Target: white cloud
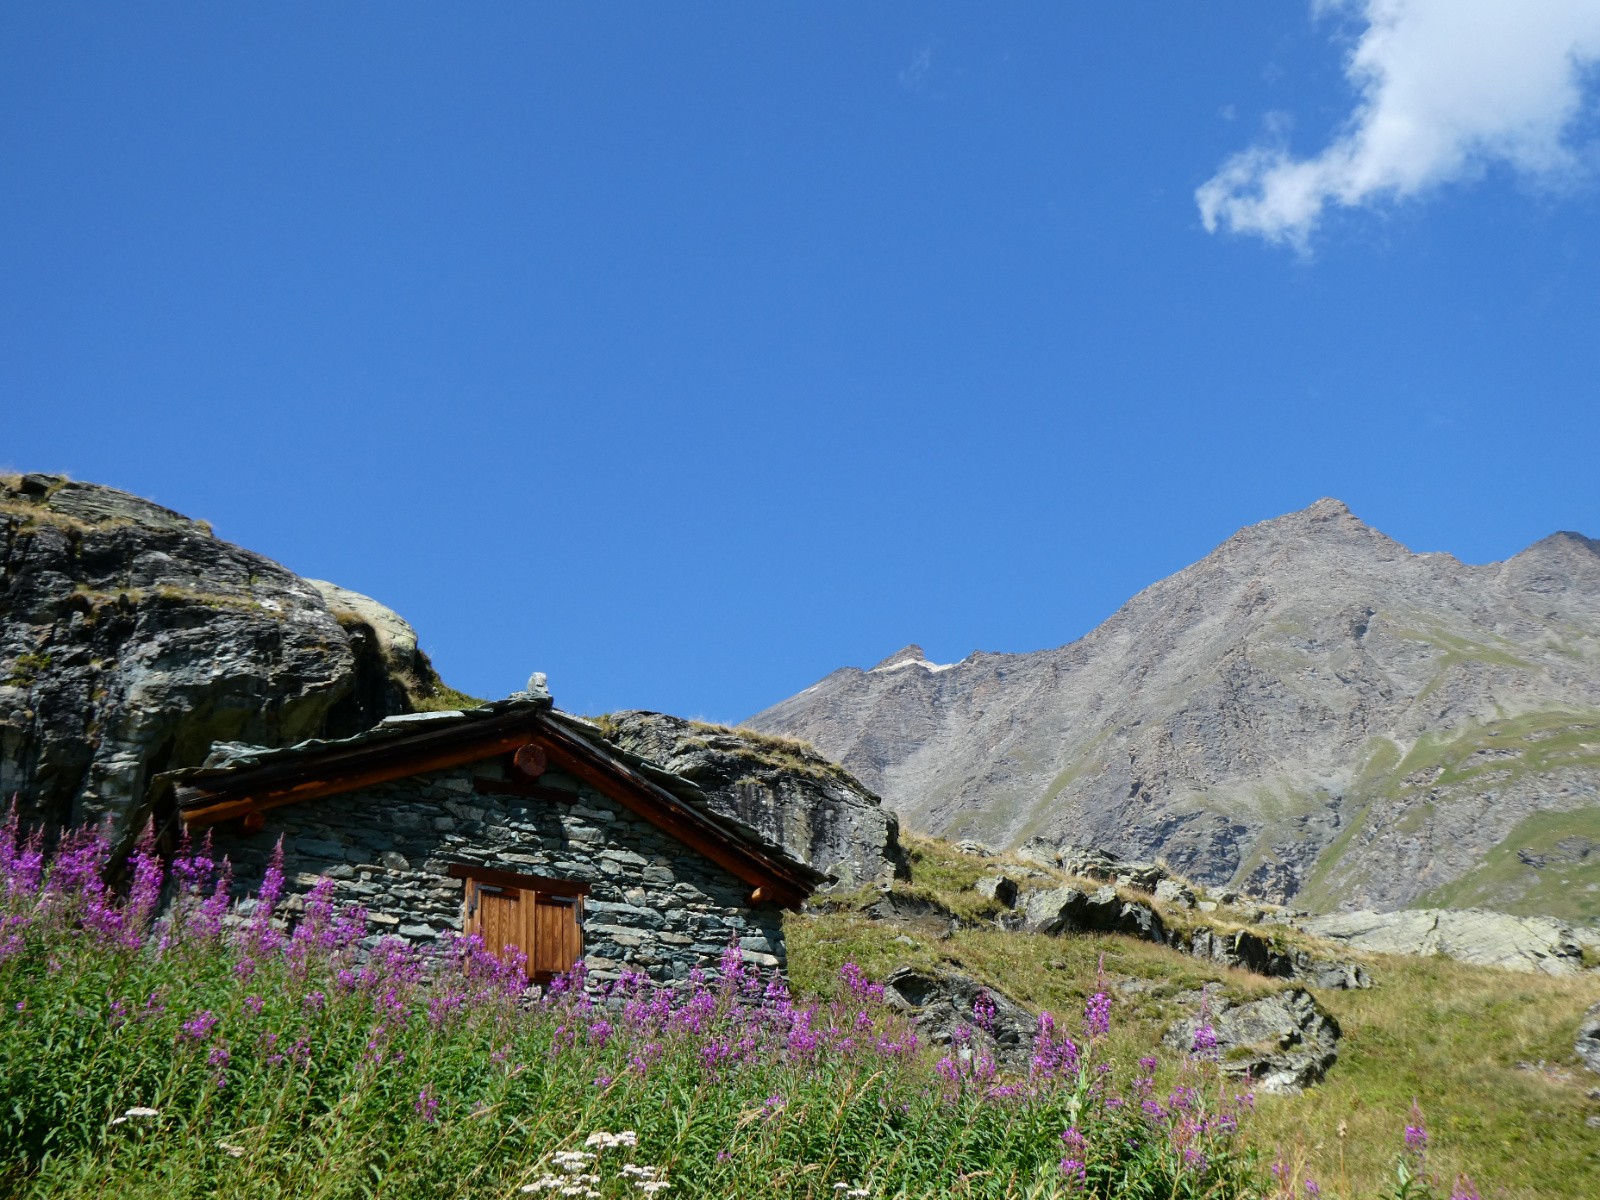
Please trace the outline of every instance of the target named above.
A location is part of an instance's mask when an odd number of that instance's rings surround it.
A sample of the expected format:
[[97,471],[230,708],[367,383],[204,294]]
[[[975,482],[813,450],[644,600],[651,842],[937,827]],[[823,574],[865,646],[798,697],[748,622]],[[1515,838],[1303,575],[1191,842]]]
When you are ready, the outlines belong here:
[[900,85],[909,91],[916,92],[922,90],[932,65],[932,44],[924,44],[916,50],[910,63],[897,74]]
[[1505,163],[1528,176],[1548,181],[1569,175],[1578,163],[1566,140],[1600,58],[1600,0],[1313,0],[1314,11],[1351,10],[1365,25],[1344,68],[1360,100],[1342,132],[1314,158],[1296,158],[1279,143],[1258,145],[1232,157],[1195,194],[1206,230],[1225,228],[1303,247],[1328,205],[1356,206],[1416,196],[1434,186],[1473,176],[1492,163]]

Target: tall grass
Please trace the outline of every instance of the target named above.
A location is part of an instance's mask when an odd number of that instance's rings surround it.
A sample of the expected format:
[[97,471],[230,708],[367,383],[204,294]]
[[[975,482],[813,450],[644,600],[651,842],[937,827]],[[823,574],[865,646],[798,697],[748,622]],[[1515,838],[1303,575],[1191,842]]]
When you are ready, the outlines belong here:
[[981,1001],[950,1047],[930,1047],[853,963],[843,964],[828,1000],[794,998],[781,977],[753,975],[732,946],[715,970],[668,989],[635,975],[601,988],[576,971],[536,998],[523,994],[520,963],[496,960],[469,938],[432,953],[366,935],[363,912],[333,906],[327,881],[299,901],[282,904],[282,872],[269,869],[259,896],[230,904],[227,866],[201,845],[163,862],[146,843],[133,854],[124,895],[103,884],[107,842],[94,830],[67,836],[48,863],[37,841],[19,843],[14,817],[0,834],[0,1189],[21,1196],[233,1197],[678,1196],[1223,1198],[1287,1193],[1301,1181],[1275,1178],[1244,1139],[1252,1098],[1232,1092],[1202,1053],[1123,1072],[1106,1055],[1109,998],[1097,993],[1073,1033],[1042,1014],[1028,1069],[1004,1074],[982,1050],[989,1010]]

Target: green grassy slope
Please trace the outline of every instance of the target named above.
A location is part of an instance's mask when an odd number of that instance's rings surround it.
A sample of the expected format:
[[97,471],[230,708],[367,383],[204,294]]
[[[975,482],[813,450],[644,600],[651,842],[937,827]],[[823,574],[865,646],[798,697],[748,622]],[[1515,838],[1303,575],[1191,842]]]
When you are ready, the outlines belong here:
[[[1585,1125],[1600,1109],[1586,1094],[1600,1079],[1584,1071],[1572,1052],[1573,1033],[1586,1006],[1600,1001],[1600,974],[1562,979],[1520,975],[1438,959],[1366,956],[1376,986],[1367,992],[1316,991],[1317,999],[1339,1020],[1344,1032],[1339,1061],[1327,1082],[1298,1097],[1261,1098],[1255,1137],[1323,1182],[1324,1195],[1373,1196],[1390,1181],[1395,1152],[1412,1099],[1418,1100],[1432,1127],[1435,1168],[1446,1174],[1465,1172],[1476,1178],[1485,1196],[1589,1199],[1600,1194],[1600,1130]],[[1130,1061],[1149,1050],[1169,1022],[1188,1011],[1174,997],[1212,980],[1240,1000],[1281,990],[1285,983],[1207,964],[1160,947],[1107,935],[1041,936],[973,926],[943,937],[843,912],[793,917],[789,932],[792,970],[797,988],[826,991],[839,964],[852,959],[879,979],[900,964],[955,966],[1035,1008],[1077,1013],[1092,990],[1101,960],[1115,987],[1114,1050]],[[946,843],[914,838],[912,891],[938,900],[977,923],[989,908],[970,888],[979,876],[1008,863],[962,855]]]

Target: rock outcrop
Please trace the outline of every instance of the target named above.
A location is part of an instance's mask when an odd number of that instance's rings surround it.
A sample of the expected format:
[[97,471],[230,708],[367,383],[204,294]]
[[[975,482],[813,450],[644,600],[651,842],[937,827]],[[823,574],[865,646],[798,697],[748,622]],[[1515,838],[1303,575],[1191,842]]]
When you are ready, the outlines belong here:
[[1164,1037],[1165,1044],[1189,1053],[1197,1049],[1196,1038],[1204,1025],[1212,1029],[1221,1072],[1252,1081],[1257,1091],[1289,1095],[1323,1080],[1336,1061],[1341,1030],[1334,1018],[1321,1009],[1309,992],[1298,988],[1256,1001],[1237,1004],[1216,992],[1206,996],[1203,1011],[1172,1026]]
[[1242,530],[1198,563],[1144,590],[1088,636],[1061,648],[1022,654],[976,653],[956,664],[933,664],[914,646],[867,670],[844,668],[749,720],[755,729],[804,738],[854,772],[917,830],[1005,847],[1038,833],[1047,849],[1068,842],[1106,847],[1129,859],[1163,859],[1193,881],[1312,909],[1486,906],[1590,920],[1600,912],[1600,856],[1585,849],[1600,842],[1600,541],[1559,533],[1498,564],[1468,565],[1442,553],[1417,554],[1361,522],[1336,500],[1322,500],[1304,510]]
[[904,868],[896,815],[848,773],[801,743],[643,711],[626,711],[609,715],[599,725],[610,743],[697,785],[713,809],[754,827],[818,869],[832,874],[841,890],[890,880]]
[[410,706],[393,691],[381,665],[360,653],[361,621],[340,622],[316,587],[274,562],[215,537],[205,524],[119,490],[50,476],[30,475],[0,479],[0,797],[17,797],[29,815],[54,823],[126,819],[148,802],[152,777],[167,769],[200,764],[214,740],[241,740],[279,746],[317,735],[351,732]]
[[1364,911],[1295,919],[1292,924],[1315,936],[1365,952],[1417,955],[1440,955],[1468,963],[1557,976],[1575,974],[1584,970],[1584,943],[1600,947],[1600,934],[1552,919],[1520,917],[1482,910],[1411,910],[1391,913]]
[[1140,899],[1123,897],[1109,884],[1091,892],[1077,886],[1067,885],[1023,891],[1015,901],[1022,930],[1049,935],[1076,933],[1112,933],[1166,946],[1183,953],[1267,977],[1302,981],[1318,987],[1345,989],[1371,987],[1366,970],[1357,964],[1317,957],[1303,948],[1279,945],[1271,938],[1248,929],[1228,929],[1205,924],[1168,928],[1154,905]]
[[985,986],[960,972],[946,970],[930,971],[903,966],[884,980],[885,1000],[911,1016],[921,1035],[932,1044],[983,1056],[1005,1071],[1026,1073],[1032,1055],[1037,1021],[1031,1012],[999,990]]
[[1600,1073],[1600,1003],[1596,1003],[1587,1010],[1577,1032],[1573,1051],[1591,1072]]

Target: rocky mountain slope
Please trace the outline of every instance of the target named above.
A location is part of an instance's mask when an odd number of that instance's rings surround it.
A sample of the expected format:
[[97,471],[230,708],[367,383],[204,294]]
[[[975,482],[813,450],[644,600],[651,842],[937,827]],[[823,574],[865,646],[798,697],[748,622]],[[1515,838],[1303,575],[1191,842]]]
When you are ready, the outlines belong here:
[[845,668],[749,720],[752,728],[806,739],[856,773],[916,830],[1013,846],[1032,836],[1107,848],[1132,859],[1161,856],[1196,879],[1314,908],[1485,907],[1590,920],[1600,915],[1600,541],[1559,532],[1501,563],[1468,566],[1445,554],[1416,554],[1360,521],[1340,502],[1325,499],[1304,510],[1242,530],[1198,563],[1143,591],[1087,637],[1058,649],[1011,655],[977,653],[957,664],[930,664],[914,645],[868,670]]

